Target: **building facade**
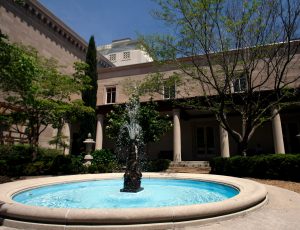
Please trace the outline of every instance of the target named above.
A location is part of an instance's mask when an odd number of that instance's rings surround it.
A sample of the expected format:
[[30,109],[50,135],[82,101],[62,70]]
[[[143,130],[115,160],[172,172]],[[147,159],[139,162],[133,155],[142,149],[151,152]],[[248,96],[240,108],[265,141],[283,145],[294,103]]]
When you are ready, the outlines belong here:
[[[176,106],[171,102],[185,98],[201,97],[203,92],[199,91],[198,82],[189,82],[189,84],[172,86],[162,85],[162,93],[154,95],[153,99],[157,101],[161,112],[169,115],[173,122],[173,129],[166,133],[158,143],[149,143],[148,150],[151,158],[169,158],[175,161],[192,161],[205,160],[215,156],[228,156],[238,152],[238,146],[223,128],[219,124],[211,113]],[[10,41],[32,46],[38,50],[41,55],[57,59],[60,65],[65,66],[60,70],[68,74],[73,73],[73,62],[84,60],[87,47],[87,43],[71,29],[38,2],[33,0],[25,0],[23,5],[15,4],[13,0],[0,0],[0,26],[1,32],[9,36]],[[130,39],[115,40],[109,45],[98,47],[98,65],[97,122],[96,149],[113,148],[113,143],[103,134],[106,125],[105,116],[112,108],[114,104],[126,103],[129,98],[128,88],[137,82],[142,81],[150,75],[157,72],[163,73],[167,78],[176,72],[180,75],[185,75],[172,65],[159,67],[152,63],[152,59],[139,46],[137,42]],[[268,153],[291,153],[300,151],[300,143],[296,136],[300,133],[300,112],[298,107],[285,109],[271,121],[266,123],[256,131],[250,143],[249,151]],[[51,138],[56,135],[56,130],[49,128],[40,137],[40,145],[50,147],[48,143]],[[72,143],[72,133],[78,133],[78,126],[69,124],[64,127],[64,133]],[[235,114],[230,114],[229,120],[237,130],[241,126],[241,118]],[[237,92],[241,91],[245,83],[242,78],[232,84],[232,88]],[[4,133],[7,140],[13,140],[18,142],[18,135],[7,129]],[[300,66],[298,61],[292,72],[296,74],[300,74]],[[146,93],[140,101],[148,101],[150,96]],[[0,100],[1,107],[3,106]]]
[[116,66],[121,66],[130,65],[149,62],[153,61],[151,57],[141,48],[138,42],[129,38],[124,39],[116,40],[115,40],[110,44],[105,45],[97,47],[97,50],[109,60]]
[[[8,35],[10,41],[14,43],[20,43],[24,45],[33,47],[38,51],[40,55],[49,58],[53,58],[57,60],[60,66],[62,66],[61,71],[66,74],[70,74],[74,73],[73,64],[78,61],[84,61],[88,45],[86,41],[37,1],[33,0],[25,0],[23,4],[17,4],[12,0],[0,0],[0,29],[2,33]],[[44,147],[54,147],[49,145],[49,141],[55,136],[57,131],[49,127],[40,136],[39,144]],[[4,142],[11,143],[21,142],[25,140],[21,135],[11,130],[4,130],[3,136]],[[72,133],[77,130],[76,125],[67,124],[63,129],[64,136],[69,137],[69,144],[71,144]],[[101,68],[110,67],[114,65],[98,52],[98,67]],[[73,99],[80,97],[79,95],[74,95]],[[3,99],[0,107],[4,107]],[[1,92],[0,94],[0,103],[1,101]]]
[[[208,112],[184,108],[173,102],[177,100],[201,97],[203,94],[200,89],[198,81],[188,81],[188,84],[175,85],[173,88],[168,85],[162,85],[162,93],[141,96],[141,101],[147,101],[151,96],[159,105],[158,109],[165,114],[169,115],[173,122],[173,127],[171,131],[165,134],[158,143],[151,143],[147,146],[150,158],[168,158],[175,161],[194,161],[207,160],[216,156],[220,156],[227,157],[238,153],[238,146],[231,136],[229,136],[226,130],[220,126],[214,115]],[[185,74],[174,65],[159,67],[152,63],[145,63],[128,66],[123,66],[99,70],[97,105],[98,121],[97,128],[96,149],[113,148],[113,143],[103,135],[106,124],[105,119],[106,114],[112,109],[112,104],[121,104],[127,102],[130,94],[127,89],[129,83],[140,82],[154,73],[159,72],[167,78],[176,73],[184,79]],[[249,155],[260,153],[295,153],[300,151],[300,140],[296,137],[300,132],[300,112],[299,107],[295,107],[285,109],[275,116],[273,120],[264,124],[263,126],[257,129],[249,144]],[[231,113],[229,119],[229,121],[235,130],[241,130],[241,117],[237,114]],[[240,92],[244,81],[240,79],[232,84],[232,89],[236,92]],[[299,60],[297,65],[291,66],[290,75],[298,75],[300,71]],[[300,88],[299,81],[295,83],[295,87]]]

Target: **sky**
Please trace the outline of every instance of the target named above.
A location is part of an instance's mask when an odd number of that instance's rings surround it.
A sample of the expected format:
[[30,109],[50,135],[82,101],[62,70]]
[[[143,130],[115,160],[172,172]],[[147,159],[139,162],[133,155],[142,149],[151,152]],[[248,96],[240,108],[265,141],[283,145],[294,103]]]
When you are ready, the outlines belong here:
[[94,35],[97,46],[111,43],[112,41],[129,37],[133,39],[137,38],[137,34],[148,35],[158,33],[162,33],[167,29],[163,23],[151,16],[151,11],[158,8],[158,5],[152,0],[39,0],[44,6],[71,28],[85,40],[88,42],[91,35]]

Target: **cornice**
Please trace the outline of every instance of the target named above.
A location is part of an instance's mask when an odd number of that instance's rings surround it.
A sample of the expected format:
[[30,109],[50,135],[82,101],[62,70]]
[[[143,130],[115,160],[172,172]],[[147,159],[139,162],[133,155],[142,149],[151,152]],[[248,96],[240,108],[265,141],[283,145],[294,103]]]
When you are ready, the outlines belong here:
[[37,1],[35,0],[24,0],[24,4],[17,4],[12,0],[0,0],[0,4],[5,8],[13,13],[29,24],[54,41],[79,58],[83,60],[85,56],[88,44],[83,39],[69,27],[48,10]]

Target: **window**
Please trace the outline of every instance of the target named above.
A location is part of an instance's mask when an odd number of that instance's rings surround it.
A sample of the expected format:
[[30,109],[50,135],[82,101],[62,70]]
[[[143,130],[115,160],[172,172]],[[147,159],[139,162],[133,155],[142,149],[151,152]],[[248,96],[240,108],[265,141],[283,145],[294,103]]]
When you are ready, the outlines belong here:
[[166,81],[163,86],[163,93],[164,99],[174,99],[175,97],[176,91],[176,87],[175,83],[173,84],[169,82],[167,83]]
[[244,92],[246,89],[247,83],[246,76],[241,76],[237,78],[233,81],[233,92]]
[[109,55],[109,59],[111,62],[115,62],[116,60],[116,54],[111,54]]
[[130,53],[128,50],[127,52],[123,52],[123,60],[127,60],[130,59]]
[[116,102],[116,87],[110,87],[106,88],[106,104],[111,104]]

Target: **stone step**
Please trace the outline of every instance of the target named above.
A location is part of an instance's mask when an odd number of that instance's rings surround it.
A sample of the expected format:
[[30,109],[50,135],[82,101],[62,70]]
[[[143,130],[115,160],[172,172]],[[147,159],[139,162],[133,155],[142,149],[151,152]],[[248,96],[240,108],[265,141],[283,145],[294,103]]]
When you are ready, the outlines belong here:
[[173,160],[170,164],[169,168],[176,167],[189,167],[204,168],[208,168],[210,167],[209,162],[210,161],[189,161],[173,162]]

